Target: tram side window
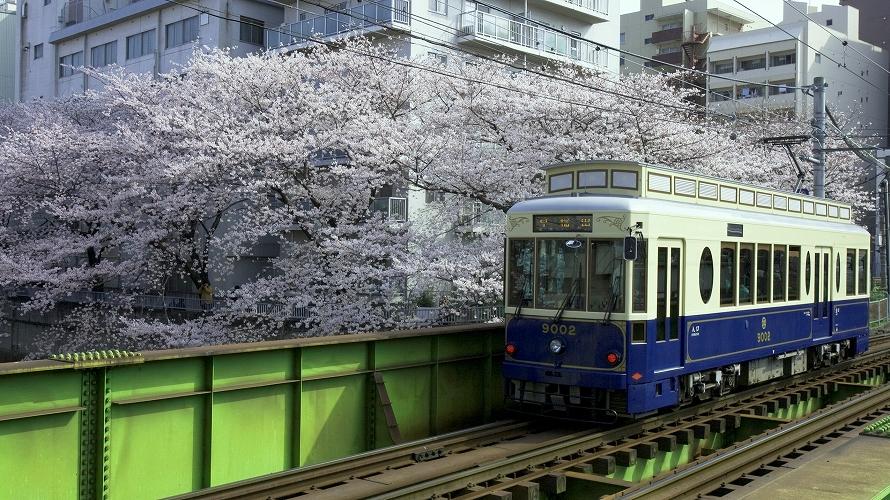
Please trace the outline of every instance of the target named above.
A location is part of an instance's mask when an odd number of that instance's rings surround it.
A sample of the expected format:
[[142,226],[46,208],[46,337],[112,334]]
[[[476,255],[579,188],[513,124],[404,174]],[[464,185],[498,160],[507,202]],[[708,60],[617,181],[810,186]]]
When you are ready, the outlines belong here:
[[592,241],[590,245],[591,256],[590,267],[590,296],[589,310],[603,312],[624,312],[624,271],[623,246],[619,246],[619,242],[615,240],[604,240],[600,241]]
[[785,300],[786,284],[786,266],[787,254],[785,245],[775,245],[773,249],[773,269],[772,273],[773,287],[773,301],[778,302]]
[[806,255],[805,274],[805,293],[808,295],[810,292],[811,277],[812,273],[811,266],[811,256],[808,251]]
[[574,239],[543,239],[538,241],[538,255],[535,304],[537,308],[550,309],[559,309],[565,303],[565,310],[583,310],[585,302],[586,246]]
[[756,273],[757,303],[770,302],[771,273],[770,272],[770,245],[758,245],[757,250]]
[[800,300],[800,284],[801,254],[801,250],[799,246],[790,246],[788,253],[788,300]]
[[739,304],[752,304],[752,289],[754,282],[754,244],[740,244],[739,255]]
[[735,244],[729,243],[724,243],[721,245],[720,264],[720,302],[721,306],[730,306],[735,304],[735,279],[736,257]]
[[642,239],[637,239],[637,259],[633,261],[632,284],[632,308],[633,312],[646,312],[647,300],[647,247],[646,242]]
[[679,248],[671,248],[670,273],[670,295],[669,300],[670,310],[669,312],[672,319],[672,327],[669,334],[670,340],[675,340],[679,338],[680,332],[679,310],[680,288],[680,252]]
[[667,290],[667,269],[668,249],[664,247],[659,247],[657,258],[657,283],[656,296],[657,300],[656,307],[656,341],[662,341],[666,340],[666,304],[667,298],[666,294]]
[[512,307],[523,306],[530,306],[532,302],[534,259],[534,244],[532,239],[511,239],[509,246],[509,276],[508,305]]
[[868,251],[864,249],[860,249],[859,252],[858,277],[858,294],[862,295],[867,293],[867,284]]
[[836,259],[835,261],[836,265],[835,274],[835,279],[836,291],[839,295],[840,291],[841,281],[841,259],[839,251],[836,255]]
[[847,249],[846,272],[846,295],[849,296],[856,295],[856,249]]

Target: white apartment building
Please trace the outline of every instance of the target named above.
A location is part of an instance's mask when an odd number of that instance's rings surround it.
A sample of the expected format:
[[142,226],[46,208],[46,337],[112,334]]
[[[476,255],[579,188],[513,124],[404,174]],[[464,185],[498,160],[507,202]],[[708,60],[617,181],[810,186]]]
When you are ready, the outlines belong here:
[[[639,11],[621,15],[621,48],[629,52],[650,58],[663,63],[691,68],[703,69],[708,45],[713,37],[740,32],[747,27],[756,26],[760,20],[731,1],[721,0],[641,0]],[[621,61],[621,74],[638,73],[645,67],[667,68],[651,61],[644,61],[630,56]]]
[[[827,103],[833,109],[855,114],[857,120],[882,130],[887,129],[887,74],[868,58],[887,68],[889,55],[879,48],[858,39],[859,18],[857,9],[847,6],[832,5],[810,6],[805,2],[794,2],[794,7],[808,15],[808,19],[786,4],[781,28],[769,27],[714,39],[708,49],[708,68],[709,72],[756,83],[741,83],[710,77],[708,100],[712,109],[728,114],[749,112],[753,109],[764,106],[770,109],[807,117],[812,111],[812,98],[790,87],[811,85],[815,76],[824,77],[829,86],[827,90]],[[842,63],[846,67],[840,66],[828,58]]]
[[16,42],[18,31],[17,7],[16,0],[0,0],[0,104],[7,102],[13,102],[17,101],[16,76]]
[[[21,33],[18,45],[20,100],[66,96],[99,84],[68,66],[103,66],[114,63],[131,71],[164,73],[187,61],[196,42],[208,46],[234,47],[235,56],[263,49],[294,50],[308,46],[307,37],[330,38],[352,34],[416,34],[479,54],[513,56],[523,63],[536,64],[545,61],[566,61],[618,72],[618,57],[570,34],[616,47],[618,40],[618,0],[494,0],[485,5],[462,0],[350,0],[335,3],[329,0],[280,2],[260,0],[202,0],[189,4],[207,10],[207,14],[168,0],[27,0],[19,5]],[[447,57],[449,50],[408,36],[395,40],[404,56],[412,57],[431,55]]]
[[169,71],[188,60],[197,40],[203,45],[235,47],[234,54],[241,55],[264,48],[263,30],[251,26],[255,24],[278,25],[283,19],[282,8],[259,1],[247,0],[202,0],[201,5],[211,12],[222,12],[227,19],[246,20],[246,23],[224,20],[166,0],[26,0],[20,6],[21,29],[19,74],[22,100],[63,96],[96,87],[98,82],[69,67],[85,66],[102,67],[113,63],[132,71],[161,73]]

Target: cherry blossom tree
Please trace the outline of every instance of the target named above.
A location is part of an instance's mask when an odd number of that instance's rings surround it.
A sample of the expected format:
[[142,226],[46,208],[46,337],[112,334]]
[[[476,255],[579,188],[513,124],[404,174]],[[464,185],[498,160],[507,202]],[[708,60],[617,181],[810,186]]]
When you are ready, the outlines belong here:
[[[455,308],[500,302],[503,260],[503,213],[518,201],[541,194],[544,164],[597,158],[648,162],[787,189],[798,180],[785,151],[762,145],[762,136],[810,132],[805,120],[764,112],[736,117],[716,115],[691,102],[670,76],[646,74],[621,77],[565,65],[517,72],[510,62],[452,60],[449,65],[399,58],[382,45],[352,39],[335,48],[325,46],[285,55],[273,52],[236,58],[224,51],[199,51],[182,71],[158,79],[116,71],[90,72],[103,83],[103,90],[56,102],[31,104],[0,112],[10,117],[0,135],[0,287],[32,286],[40,291],[29,307],[52,307],[74,291],[113,289],[120,300],[76,307],[54,332],[69,339],[69,346],[157,347],[268,338],[296,328],[314,335],[410,326],[422,323],[408,306],[413,299],[435,291],[437,304]],[[175,281],[195,292],[227,299],[214,313],[172,316],[137,313],[138,294],[168,292]],[[832,197],[867,207],[852,155],[832,155],[828,181]],[[378,210],[377,199],[397,193],[430,193],[428,204],[411,212],[410,222]],[[278,254],[264,259],[263,271],[247,275],[242,266],[258,241],[275,242]]]

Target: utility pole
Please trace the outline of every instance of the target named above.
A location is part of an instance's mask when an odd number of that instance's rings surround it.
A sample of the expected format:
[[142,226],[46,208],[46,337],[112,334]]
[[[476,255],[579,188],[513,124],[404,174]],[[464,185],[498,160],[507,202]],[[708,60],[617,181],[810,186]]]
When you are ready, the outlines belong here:
[[815,161],[813,169],[814,183],[814,196],[818,198],[825,198],[824,186],[825,176],[825,121],[826,115],[825,92],[826,84],[823,77],[815,77],[813,85],[814,109],[812,124],[814,129],[813,138],[813,146],[812,150]]
[[[884,213],[883,212],[884,246],[884,290],[890,289],[890,181],[885,177],[882,183],[881,182],[883,203],[878,203],[877,210],[881,210],[881,205],[883,205]],[[881,231],[876,227],[875,232]]]

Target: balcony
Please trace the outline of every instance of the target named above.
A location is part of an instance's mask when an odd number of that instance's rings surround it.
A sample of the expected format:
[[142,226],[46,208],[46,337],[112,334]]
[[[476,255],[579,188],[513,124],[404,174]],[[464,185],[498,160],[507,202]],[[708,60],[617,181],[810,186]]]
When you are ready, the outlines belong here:
[[407,221],[408,215],[407,202],[407,198],[397,197],[380,197],[373,200],[372,211],[382,212],[387,219],[396,222],[403,222]]
[[610,9],[609,0],[541,0],[545,3],[551,6],[560,7],[571,11],[573,14],[582,16],[592,23],[608,22]]
[[167,0],[70,0],[63,4],[57,19],[58,24],[55,29],[50,35],[49,42],[56,43],[76,37],[86,32],[103,28],[144,14],[151,11],[160,9],[169,4]]
[[683,54],[681,50],[676,52],[665,53],[654,55],[652,58],[657,61],[668,64],[677,65],[682,65],[683,59]]
[[681,41],[683,37],[683,27],[678,27],[657,31],[652,33],[651,38],[652,43],[660,43]]
[[458,220],[457,232],[466,233],[481,233],[502,230],[505,222],[505,214],[501,211],[484,205],[480,202],[475,202],[465,201],[462,205],[459,213]]
[[284,24],[274,30],[266,29],[267,48],[272,49],[310,43],[309,38],[327,38],[347,34],[366,34],[390,28],[410,31],[410,4],[408,0],[389,0],[389,2],[370,2],[351,7],[342,13],[338,12],[331,12],[294,23]]
[[554,58],[590,66],[601,66],[606,64],[606,55],[604,51],[598,50],[596,45],[546,28],[517,21],[489,13],[478,11],[461,13],[461,30],[463,34],[459,42],[464,43],[479,43],[485,45],[493,45],[518,51],[522,53],[549,59]]

